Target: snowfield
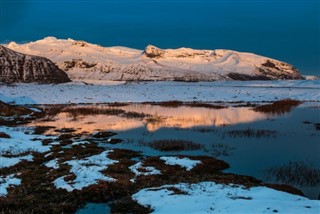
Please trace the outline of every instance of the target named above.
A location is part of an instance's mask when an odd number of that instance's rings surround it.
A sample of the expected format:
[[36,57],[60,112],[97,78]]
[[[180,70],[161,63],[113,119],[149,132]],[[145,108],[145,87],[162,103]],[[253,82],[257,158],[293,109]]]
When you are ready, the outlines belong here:
[[124,102],[146,102],[175,100],[184,101],[203,101],[214,102],[218,101],[227,102],[249,102],[272,101],[289,98],[304,101],[320,101],[320,80],[294,80],[290,81],[227,81],[205,82],[195,82],[193,83],[179,82],[119,82],[110,84],[98,85],[88,85],[81,82],[75,82],[64,84],[28,84],[0,85],[0,100],[11,103],[22,104],[57,104],[80,103],[101,103]]
[[[190,184],[182,183],[174,185],[169,185],[153,188],[142,189],[131,197],[143,206],[150,206],[154,209],[153,213],[161,214],[174,213],[198,213],[278,213],[298,214],[303,213],[319,213],[320,209],[320,200],[312,200],[299,196],[290,194],[285,192],[281,192],[267,187],[260,187],[244,188],[243,186],[228,184],[230,185],[221,184],[217,184],[213,182],[203,182],[195,184]],[[176,194],[171,188],[176,188],[180,191]]]

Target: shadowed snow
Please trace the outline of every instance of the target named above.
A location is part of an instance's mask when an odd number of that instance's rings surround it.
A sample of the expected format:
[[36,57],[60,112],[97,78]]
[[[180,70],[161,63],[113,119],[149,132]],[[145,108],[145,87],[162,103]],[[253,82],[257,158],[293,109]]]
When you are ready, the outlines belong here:
[[[150,205],[152,209],[154,209],[153,213],[210,213],[273,213],[277,212],[282,213],[319,213],[320,209],[320,201],[316,200],[312,200],[296,195],[295,195],[265,187],[259,187],[245,188],[241,186],[229,184],[230,185],[218,184],[211,182],[202,182],[195,184],[190,184],[182,183],[174,185],[166,185],[161,187],[144,189],[133,195],[132,198],[144,206]],[[176,188],[181,191],[179,194],[175,193],[171,188]]]

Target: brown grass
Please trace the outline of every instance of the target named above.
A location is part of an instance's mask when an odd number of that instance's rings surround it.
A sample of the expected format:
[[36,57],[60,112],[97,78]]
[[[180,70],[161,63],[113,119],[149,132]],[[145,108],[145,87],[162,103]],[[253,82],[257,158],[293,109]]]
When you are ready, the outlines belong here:
[[249,129],[241,130],[232,130],[225,132],[224,136],[225,135],[229,136],[233,138],[241,137],[248,138],[263,138],[276,137],[276,136],[278,132],[273,130],[256,130],[248,128]]
[[170,100],[172,101],[153,102],[145,102],[144,104],[158,105],[162,107],[175,108],[182,107],[180,106],[196,107],[194,108],[199,107],[213,109],[219,109],[226,108],[226,106],[212,104],[208,103],[200,102],[185,102],[174,100]]
[[226,106],[216,105],[207,103],[197,102],[194,102],[190,103],[186,103],[186,106],[193,107],[209,108],[210,109],[220,109],[227,108]]
[[[57,147],[52,156],[45,158],[44,154],[32,153],[35,157],[33,162],[22,162],[15,166],[10,168],[0,169],[0,174],[4,175],[21,172],[22,185],[9,189],[9,195],[5,198],[0,198],[0,213],[73,213],[87,202],[111,202],[111,209],[112,213],[149,213],[152,211],[150,207],[144,207],[132,200],[131,195],[143,188],[147,188],[169,184],[175,184],[180,182],[195,183],[205,181],[211,181],[228,184],[231,183],[244,185],[248,187],[254,186],[267,185],[252,177],[220,172],[230,166],[223,161],[204,156],[179,156],[201,161],[202,163],[198,165],[189,171],[179,166],[166,165],[159,157],[150,157],[143,160],[144,166],[153,166],[162,171],[161,175],[143,176],[139,176],[134,184],[128,180],[135,177],[128,167],[136,163],[131,159],[141,157],[141,153],[129,150],[115,149],[107,156],[120,162],[109,166],[103,173],[118,180],[115,182],[99,182],[98,184],[87,187],[80,191],[68,192],[62,189],[56,189],[52,183],[57,177],[66,176],[65,180],[74,180],[75,176],[69,172],[70,166],[61,163],[74,157],[78,159],[93,155],[102,152],[102,148],[97,147],[95,144],[85,145],[86,148],[79,146],[69,149],[62,149]],[[46,167],[42,164],[54,158],[59,158],[60,168],[55,170]],[[292,191],[292,189],[279,185],[270,187],[287,191]],[[184,192],[173,188],[169,188],[175,194],[185,194]],[[65,151],[62,154],[58,151]]]
[[271,184],[267,183],[265,184],[264,185],[264,186],[274,189],[281,191],[287,192],[293,194],[297,195],[304,196],[303,192],[302,192],[299,190],[291,186],[283,184]]
[[106,142],[109,144],[118,144],[123,142],[123,140],[121,139],[113,138],[109,140]]
[[170,187],[166,189],[169,189],[167,190],[174,192],[170,195],[188,195],[188,193],[182,190],[175,187]]
[[276,101],[271,104],[264,105],[255,107],[253,109],[254,111],[266,113],[271,114],[282,114],[290,112],[292,109],[292,108],[296,107],[302,103],[301,101],[289,99],[286,99],[282,100]]
[[56,129],[55,132],[64,133],[71,133],[77,131],[75,129],[71,128],[63,128],[59,129]]
[[70,107],[62,109],[61,112],[66,112],[72,117],[84,116],[93,115],[119,115],[126,112],[124,110],[113,108],[103,108],[96,106],[91,106],[87,107]]
[[[135,159],[142,157],[140,153],[135,151],[120,149],[113,149],[113,152],[109,153],[108,157],[120,162],[109,166],[102,172],[106,175],[117,179],[117,182],[101,182],[78,191],[68,192],[62,189],[56,189],[53,184],[53,180],[64,175],[66,180],[72,180],[76,177],[70,173],[70,166],[62,163],[75,158],[80,159],[99,154],[104,151],[104,148],[98,147],[98,143],[89,143],[91,144],[77,145],[65,148],[60,145],[51,146],[52,155],[45,157],[45,154],[33,153],[34,158],[33,162],[23,161],[12,167],[0,169],[0,174],[5,175],[16,173],[22,173],[17,176],[23,180],[21,185],[10,188],[8,196],[0,198],[0,213],[73,213],[87,202],[111,202],[111,211],[114,213],[151,213],[151,207],[144,207],[132,200],[131,195],[143,188],[180,183],[178,182],[195,183],[205,181],[211,181],[228,184],[231,183],[244,185],[248,187],[265,185],[253,177],[230,174],[221,171],[229,167],[226,162],[209,157],[203,156],[179,156],[197,160],[203,162],[189,171],[179,166],[173,166],[167,165],[158,157],[146,157],[143,161],[143,166],[153,166],[161,171],[162,174],[149,176],[139,176],[134,184],[129,180],[135,176],[128,167],[136,163]],[[169,151],[192,150],[202,149],[203,145],[195,143],[191,141],[171,140],[148,142],[148,146],[153,146],[162,151]],[[55,141],[60,140],[60,144],[67,145],[75,138],[80,136],[70,133],[66,133],[62,131],[57,139],[46,139],[42,141],[43,145]],[[57,158],[60,165],[59,169],[55,170],[44,166],[44,163]],[[97,133],[95,137],[104,140],[116,134],[102,131]],[[54,115],[65,107],[56,105],[50,114]],[[38,127],[37,133],[42,134],[47,130],[54,127]],[[128,115],[121,113],[127,117],[145,117],[146,115],[132,113]],[[277,186],[271,188],[277,188],[287,191],[293,191],[285,186]],[[89,132],[85,134],[89,142],[92,137]],[[177,190],[171,189],[176,194],[184,194]]]
[[232,152],[235,148],[230,146],[226,144],[214,144],[213,146],[212,144],[212,149],[210,153],[215,157],[216,157],[225,156],[223,157],[229,156],[233,153]]
[[211,127],[210,128],[204,127],[200,128],[195,128],[192,130],[202,133],[214,133],[218,132],[218,130]]
[[3,132],[0,132],[0,138],[11,138],[10,135],[7,134]]
[[76,118],[80,116],[97,115],[111,115],[123,117],[128,118],[142,118],[149,117],[150,115],[142,113],[134,112],[125,112],[127,111],[121,109],[115,108],[113,107],[121,107],[126,105],[128,104],[124,104],[118,103],[120,104],[110,104],[108,108],[103,107],[99,106],[95,106],[77,107],[73,107],[73,106],[65,108],[62,109],[61,112],[66,112],[68,113],[70,117]]
[[154,149],[161,151],[182,151],[199,150],[204,148],[204,146],[200,144],[195,143],[191,141],[183,140],[179,140],[169,139],[167,140],[158,140],[148,143],[142,142],[143,145],[148,146]]
[[51,129],[53,129],[56,127],[52,126],[36,126],[34,129],[34,130],[33,134],[38,135],[44,134],[46,132]]
[[63,134],[59,135],[59,136],[57,140],[67,140],[71,139],[75,137],[75,135],[71,134]]
[[24,107],[15,105],[10,105],[5,103],[1,101],[0,102],[0,116],[7,116],[5,117],[12,116],[20,116],[24,115],[31,114],[33,111]]
[[170,100],[172,101],[166,101],[162,102],[154,103],[155,105],[159,105],[163,107],[166,107],[175,108],[179,107],[183,105],[183,102],[175,100]]
[[[43,117],[44,112],[35,112],[25,107],[16,105],[10,105],[0,101],[0,125],[3,126],[14,126],[28,123],[33,120],[37,118]],[[9,119],[7,118],[5,117],[9,117]],[[24,117],[27,116],[29,117]]]
[[133,200],[130,196],[126,196],[128,197],[121,198],[117,203],[111,203],[110,205],[112,213],[134,213],[145,214],[150,213],[153,211],[150,206],[148,206],[146,207],[141,205],[134,201]]
[[270,168],[266,170],[267,176],[267,178],[272,179],[273,179],[277,182],[280,182],[287,185],[313,186],[316,186],[320,184],[320,170],[315,168],[314,168],[306,163],[301,161],[290,161],[288,164],[277,167]]
[[134,112],[126,112],[120,115],[121,117],[130,118],[139,118],[143,119],[144,118],[152,116],[149,114]]
[[112,132],[106,131],[101,131],[99,132],[98,132],[92,135],[92,137],[97,138],[108,138],[113,136],[117,134]]

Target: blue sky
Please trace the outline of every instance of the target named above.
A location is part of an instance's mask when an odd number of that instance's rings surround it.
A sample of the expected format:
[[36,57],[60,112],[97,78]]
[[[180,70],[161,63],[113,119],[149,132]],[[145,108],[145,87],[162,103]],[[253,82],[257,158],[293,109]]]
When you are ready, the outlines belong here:
[[151,0],[147,1],[127,0],[91,0],[1,0],[1,20],[0,43],[12,41],[21,42],[33,41],[48,36],[54,36],[58,38],[70,38],[82,40],[106,46],[112,46],[119,45],[142,49],[148,44],[152,44],[164,48],[188,47],[202,49],[216,49],[221,48],[256,53],[288,62],[294,65],[304,74],[320,75],[320,0],[281,0],[277,1],[229,0],[186,1],[180,0]]

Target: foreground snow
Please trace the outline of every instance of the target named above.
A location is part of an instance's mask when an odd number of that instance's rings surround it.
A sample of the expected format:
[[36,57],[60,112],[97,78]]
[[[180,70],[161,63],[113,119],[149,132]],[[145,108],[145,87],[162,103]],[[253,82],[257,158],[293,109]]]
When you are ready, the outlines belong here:
[[[153,210],[154,208],[154,213],[214,213],[273,213],[277,212],[282,213],[319,213],[320,209],[320,201],[316,200],[312,200],[299,196],[265,187],[260,187],[244,188],[243,186],[218,184],[211,182],[201,182],[203,183],[191,184],[182,183],[174,185],[166,185],[161,187],[144,189],[133,195],[132,198],[144,206],[150,205]],[[183,194],[173,192],[172,187],[182,191]]]
[[[65,176],[57,178],[54,182],[54,185],[58,188],[66,189],[67,191],[80,190],[93,184],[96,184],[99,180],[104,181],[115,181],[115,179],[106,176],[101,173],[101,171],[106,170],[108,166],[118,162],[118,161],[107,158],[108,153],[112,152],[112,150],[109,151],[105,151],[98,155],[91,156],[80,160],[72,160],[64,162],[72,167],[70,172],[74,174],[76,177],[74,180],[68,181],[65,180]],[[56,163],[50,163],[47,167],[52,167],[57,168]]]
[[51,160],[45,164],[46,167],[54,169],[59,169],[60,165],[59,167],[58,159],[54,159],[52,160]]
[[30,128],[26,127],[14,127],[16,128],[8,127],[0,127],[0,132],[3,132],[12,137],[10,138],[0,138],[0,169],[2,168],[14,166],[23,160],[32,161],[33,157],[32,155],[25,155],[25,153],[34,152],[38,152],[42,153],[50,150],[51,146],[46,146],[42,145],[41,139],[45,138],[44,136],[34,135],[28,133],[34,131]]
[[161,174],[161,171],[152,166],[143,166],[143,162],[139,162],[135,164],[129,167],[129,168],[134,175],[135,175],[134,178],[130,179],[130,181],[134,183],[136,180],[138,176],[158,175]]
[[21,184],[21,179],[16,178],[14,173],[10,175],[4,176],[0,176],[0,197],[6,196],[8,194],[7,189],[12,186],[17,186]]
[[129,167],[129,168],[131,171],[132,172],[137,176],[141,176],[141,175],[145,176],[150,175],[154,175],[161,174],[161,171],[155,168],[156,167],[148,166],[144,167],[142,162],[139,162],[135,164]]
[[98,103],[121,102],[136,102],[159,101],[177,100],[184,101],[209,101],[236,102],[240,101],[247,102],[272,101],[288,98],[305,101],[320,101],[320,80],[302,80],[300,81],[231,81],[207,82],[186,83],[180,82],[160,82],[120,83],[117,85],[86,85],[82,83],[73,83],[54,85],[24,84],[17,84],[13,86],[0,85],[0,100],[7,102],[14,102],[18,104],[55,104],[78,103]]
[[26,156],[10,157],[6,157],[0,156],[0,169],[3,168],[10,167],[15,165],[22,161],[22,160],[31,161],[33,160],[33,156],[31,155],[24,155]]
[[160,157],[161,160],[165,161],[165,164],[170,165],[177,165],[183,168],[186,168],[187,172],[188,171],[192,170],[195,166],[201,163],[201,161],[197,160],[192,160],[188,158],[170,157]]

